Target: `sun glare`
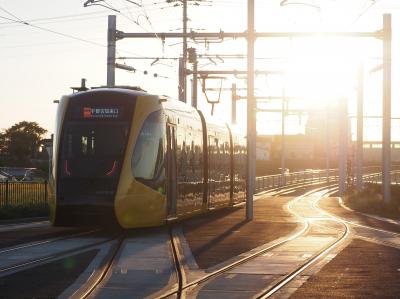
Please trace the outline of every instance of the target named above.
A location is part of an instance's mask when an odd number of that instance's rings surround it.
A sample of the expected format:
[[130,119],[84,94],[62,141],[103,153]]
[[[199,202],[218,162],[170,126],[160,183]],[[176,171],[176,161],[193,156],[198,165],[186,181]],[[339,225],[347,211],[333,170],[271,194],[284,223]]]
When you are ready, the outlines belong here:
[[354,50],[350,47],[349,40],[336,38],[311,38],[293,41],[291,51],[284,67],[285,73],[285,78],[284,85],[288,96],[301,99],[305,103],[312,107],[319,106],[325,106],[327,101],[346,96],[355,87],[356,81],[356,72],[360,59],[353,56]]

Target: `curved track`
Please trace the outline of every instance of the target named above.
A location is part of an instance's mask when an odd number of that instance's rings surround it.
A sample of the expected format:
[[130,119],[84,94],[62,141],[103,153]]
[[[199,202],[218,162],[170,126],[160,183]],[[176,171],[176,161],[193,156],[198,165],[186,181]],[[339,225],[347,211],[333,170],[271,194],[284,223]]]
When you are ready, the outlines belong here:
[[[322,189],[327,187],[323,187],[310,191],[290,202],[288,208],[302,223],[302,228],[293,234],[276,243],[255,252],[247,256],[213,271],[206,273],[200,278],[187,282],[182,278],[185,277],[183,264],[184,258],[180,253],[178,244],[176,243],[178,238],[172,234],[172,240],[175,253],[174,254],[176,261],[177,269],[181,269],[179,276],[181,281],[178,290],[171,290],[158,297],[165,298],[172,296],[176,296],[177,298],[192,297],[196,296],[203,286],[239,269],[247,266],[252,263],[257,263],[257,260],[271,252],[275,251],[284,250],[284,246],[290,246],[302,238],[307,238],[312,230],[315,230],[318,225],[315,224],[316,218],[320,218],[325,222],[327,217],[321,217],[319,212],[307,215],[311,202],[307,208],[302,207],[304,200],[313,195],[320,197],[323,195]],[[328,219],[331,221],[335,221],[344,227],[340,236],[329,242],[307,259],[287,273],[284,277],[279,279],[264,289],[259,290],[255,297],[262,298],[266,298],[275,293],[286,285],[300,273],[312,265],[318,260],[325,256],[347,238],[349,234],[348,226],[342,221]]]

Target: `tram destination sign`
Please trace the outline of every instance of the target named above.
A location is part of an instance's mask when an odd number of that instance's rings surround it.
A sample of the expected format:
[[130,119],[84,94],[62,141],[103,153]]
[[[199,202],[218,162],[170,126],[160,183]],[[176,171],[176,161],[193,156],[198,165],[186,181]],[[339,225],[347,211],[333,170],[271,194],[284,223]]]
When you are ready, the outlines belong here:
[[83,118],[86,119],[116,119],[120,118],[120,109],[116,107],[83,107]]

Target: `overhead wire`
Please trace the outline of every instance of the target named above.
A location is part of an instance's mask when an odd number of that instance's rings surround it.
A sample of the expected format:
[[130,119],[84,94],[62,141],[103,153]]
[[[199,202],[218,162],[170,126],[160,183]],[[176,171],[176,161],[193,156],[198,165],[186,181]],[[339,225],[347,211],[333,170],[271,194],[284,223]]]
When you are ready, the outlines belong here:
[[375,5],[382,0],[367,0],[367,2],[370,2],[370,6],[369,4],[364,10],[362,10],[352,23],[349,25],[351,26],[355,24],[355,23],[359,21],[359,19],[363,16]]
[[[137,18],[135,20],[128,6],[126,6],[128,9],[129,16],[122,12],[118,10],[110,4],[105,0],[90,0],[85,2],[84,6],[86,7],[94,5],[99,5],[99,2],[103,2],[107,5],[102,5],[103,7],[108,8],[116,12],[128,20],[132,22],[146,32],[150,33],[149,32],[139,21],[139,19],[141,15],[139,14]],[[159,37],[155,31],[142,0],[141,0],[141,4],[134,2],[135,1],[123,0],[129,3],[133,4],[142,10],[143,14],[143,16],[148,22],[154,32],[155,37],[159,39],[162,43],[163,47],[165,45],[165,41]],[[171,48],[175,53],[179,53],[176,50],[171,47]],[[163,50],[165,49],[164,47]]]
[[[82,38],[72,35],[60,32],[50,29],[33,24],[22,19],[8,11],[2,7],[0,7],[0,10],[15,18],[16,19],[9,18],[4,16],[0,16],[1,19],[3,19],[24,25],[47,32],[58,35],[59,36],[65,37],[82,42],[101,47],[105,48],[108,46],[103,44]],[[120,51],[131,54],[141,56],[139,54],[124,50],[120,50]],[[159,75],[155,77],[166,78],[170,78],[168,77],[160,75]]]
[[[106,45],[95,42],[71,35],[69,34],[63,33],[53,30],[43,27],[30,23],[29,23],[18,18],[15,18],[18,20],[13,20],[14,22],[19,23],[23,25],[29,26],[43,31],[49,32],[54,34],[72,39],[86,43],[94,45],[103,47],[107,47]],[[0,16],[0,18],[10,20],[10,21],[13,19],[2,16]],[[1,8],[0,6],[0,10],[4,10]]]

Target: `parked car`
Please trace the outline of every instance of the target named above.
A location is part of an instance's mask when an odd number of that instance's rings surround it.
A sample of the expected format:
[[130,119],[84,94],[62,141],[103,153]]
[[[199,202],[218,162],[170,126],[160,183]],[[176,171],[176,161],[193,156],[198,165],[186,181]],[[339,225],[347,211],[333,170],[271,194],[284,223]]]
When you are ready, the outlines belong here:
[[14,176],[7,173],[3,171],[0,171],[0,182],[11,181],[16,181],[16,178]]
[[45,179],[46,181],[46,175],[43,171],[36,169],[30,169],[28,170],[27,170],[24,176],[21,181],[38,182],[43,182]]

